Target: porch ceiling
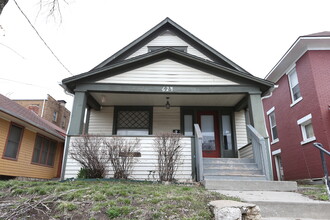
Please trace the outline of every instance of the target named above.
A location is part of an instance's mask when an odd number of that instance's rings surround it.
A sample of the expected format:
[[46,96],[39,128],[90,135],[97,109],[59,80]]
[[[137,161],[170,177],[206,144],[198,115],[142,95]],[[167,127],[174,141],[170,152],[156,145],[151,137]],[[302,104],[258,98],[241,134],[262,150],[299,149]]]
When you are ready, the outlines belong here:
[[127,105],[134,106],[146,106],[144,105],[153,106],[164,106],[166,102],[166,97],[169,97],[169,101],[171,106],[235,106],[246,94],[216,94],[208,95],[210,94],[202,95],[191,95],[159,94],[136,94],[114,93],[90,93],[101,106]]

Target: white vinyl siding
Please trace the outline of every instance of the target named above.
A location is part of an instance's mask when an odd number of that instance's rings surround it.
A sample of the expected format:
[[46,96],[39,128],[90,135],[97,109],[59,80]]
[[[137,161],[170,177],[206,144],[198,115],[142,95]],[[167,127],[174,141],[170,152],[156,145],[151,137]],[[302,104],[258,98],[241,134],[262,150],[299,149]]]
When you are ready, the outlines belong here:
[[120,74],[107,78],[97,81],[97,83],[106,83],[139,84],[178,85],[238,85],[238,83],[204,72],[182,64],[169,59],[167,59],[142,67]]
[[180,108],[178,107],[172,107],[169,109],[164,108],[166,107],[154,107],[153,112],[153,134],[156,135],[162,133],[172,133],[174,129],[180,129]]
[[[154,181],[158,179],[158,174],[156,171],[153,178],[152,172],[157,170],[157,155],[154,149],[153,145],[154,141],[154,137],[144,137],[140,139],[140,149],[141,157],[137,157],[138,161],[135,165],[132,175],[128,178],[140,180],[147,180]],[[183,138],[181,144],[183,147],[181,161],[182,163],[179,167],[174,178],[180,181],[192,181],[192,172],[191,149],[191,138]],[[65,171],[65,178],[76,178],[81,166],[80,164],[71,158],[69,153]],[[113,172],[110,163],[107,169],[107,178],[113,177]],[[74,137],[70,139],[70,149],[72,146],[72,142],[78,137]],[[130,138],[134,139],[134,137],[126,137]]]
[[242,110],[238,112],[235,112],[235,121],[236,137],[237,141],[236,139],[237,147],[238,149],[244,146],[248,143],[247,132],[246,127],[245,112],[246,111]]
[[211,59],[206,56],[202,53],[190,45],[186,42],[169,31],[167,31],[162,34],[158,36],[154,39],[142,47],[127,58],[128,59],[144,54],[148,52],[148,47],[152,46],[156,47],[169,47],[173,46],[174,47],[178,46],[179,47],[186,46],[187,48],[187,53],[206,59],[211,60]]
[[89,134],[102,135],[112,135],[113,121],[114,108],[112,107],[104,107],[99,111],[91,110],[90,115],[89,125],[88,132]]

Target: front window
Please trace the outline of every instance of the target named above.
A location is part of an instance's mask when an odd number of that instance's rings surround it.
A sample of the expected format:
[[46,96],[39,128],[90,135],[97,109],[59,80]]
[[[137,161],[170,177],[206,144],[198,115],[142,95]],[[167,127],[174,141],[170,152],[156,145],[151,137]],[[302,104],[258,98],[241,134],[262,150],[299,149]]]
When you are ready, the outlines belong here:
[[38,135],[37,134],[35,144],[32,161],[34,163],[50,166],[53,166],[56,152],[56,142],[45,137]]
[[7,158],[13,159],[17,159],[19,148],[22,137],[23,132],[23,128],[17,125],[13,124],[11,124],[8,135],[7,142],[4,153],[4,157]]
[[296,70],[295,67],[288,75],[290,88],[292,100],[293,104],[294,102],[298,102],[301,98],[301,95],[300,90],[299,83]]
[[152,114],[152,108],[146,107],[118,107],[120,108],[116,108],[115,117],[116,123],[115,134],[120,135],[147,135],[153,133],[151,132]]
[[310,142],[316,140],[316,137],[315,137],[313,128],[312,123],[312,115],[310,114],[306,116],[297,121],[297,124],[300,125],[303,139],[301,142],[302,145]]

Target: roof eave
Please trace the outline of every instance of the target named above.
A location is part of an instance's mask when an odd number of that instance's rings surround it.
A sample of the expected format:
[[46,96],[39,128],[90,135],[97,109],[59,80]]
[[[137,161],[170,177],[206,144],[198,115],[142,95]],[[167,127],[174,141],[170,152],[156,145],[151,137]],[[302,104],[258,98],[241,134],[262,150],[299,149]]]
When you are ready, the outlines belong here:
[[[277,82],[292,66],[295,62],[309,50],[330,50],[330,36],[300,36],[287,51],[277,63],[266,76],[265,79],[273,82]],[[324,43],[320,43],[320,40],[326,41]]]

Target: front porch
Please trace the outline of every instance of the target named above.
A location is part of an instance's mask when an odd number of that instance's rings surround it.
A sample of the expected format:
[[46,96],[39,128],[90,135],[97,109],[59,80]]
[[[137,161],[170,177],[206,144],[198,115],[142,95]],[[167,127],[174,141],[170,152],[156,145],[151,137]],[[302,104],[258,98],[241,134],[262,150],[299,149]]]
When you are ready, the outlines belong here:
[[[246,89],[242,88],[220,93],[216,91],[212,93],[192,94],[191,90],[185,93],[178,93],[166,91],[162,93],[142,92],[136,91],[128,93],[109,91],[110,86],[107,91],[91,90],[75,92],[74,110],[72,116],[66,147],[66,164],[64,168],[65,174],[62,178],[76,177],[80,167],[69,155],[69,150],[72,142],[82,134],[96,135],[106,138],[116,136],[121,136],[127,138],[138,137],[141,141],[141,145],[139,162],[134,169],[131,178],[143,180],[154,180],[158,177],[156,171],[157,160],[152,145],[156,135],[164,133],[179,133],[183,135],[182,142],[183,148],[182,163],[176,172],[176,178],[180,181],[190,181],[195,180],[202,181],[205,175],[199,171],[204,168],[200,161],[204,158],[240,158],[239,149],[251,142],[248,131],[247,125],[252,124],[264,133],[263,139],[266,137],[263,124],[263,116],[261,106],[261,92],[256,92],[253,88]],[[267,163],[262,162],[258,164],[258,169],[262,170],[262,176],[269,168]],[[260,141],[252,142],[256,149]],[[268,160],[267,156],[263,155],[261,160]],[[260,154],[256,153],[254,158],[260,158]],[[109,178],[112,174],[111,169],[109,169]],[[178,88],[170,86],[169,90]],[[266,149],[269,145],[262,145]],[[268,175],[265,179],[272,179]],[[262,148],[253,151],[259,152]],[[159,85],[160,90],[164,88]]]

